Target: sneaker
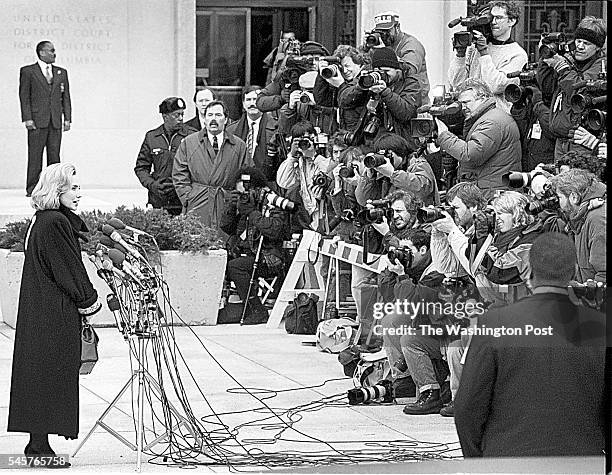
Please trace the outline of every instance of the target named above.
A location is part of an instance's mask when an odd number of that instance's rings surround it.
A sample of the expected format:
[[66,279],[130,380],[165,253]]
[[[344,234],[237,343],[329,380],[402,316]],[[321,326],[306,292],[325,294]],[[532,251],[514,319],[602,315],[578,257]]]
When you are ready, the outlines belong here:
[[401,398],[414,397],[416,394],[416,386],[411,376],[406,376],[408,377],[399,378],[394,381],[393,385],[395,398]]
[[439,414],[445,417],[454,417],[454,400],[449,403],[444,405],[440,411]]
[[422,392],[416,402],[407,404],[402,411],[406,414],[413,415],[438,414],[442,407],[442,402],[440,398],[440,389],[430,389]]

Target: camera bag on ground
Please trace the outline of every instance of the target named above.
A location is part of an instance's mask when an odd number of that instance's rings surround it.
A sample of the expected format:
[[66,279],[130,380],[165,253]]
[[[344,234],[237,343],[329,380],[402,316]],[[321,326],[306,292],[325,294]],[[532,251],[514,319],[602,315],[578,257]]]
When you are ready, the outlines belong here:
[[378,384],[379,381],[391,379],[391,370],[385,350],[381,349],[379,352],[373,353],[361,353],[353,378],[354,384],[358,387],[368,387]]
[[283,317],[285,321],[285,330],[290,334],[302,334],[315,335],[319,321],[318,317],[317,308],[318,297],[315,295],[308,295],[304,293],[300,293],[293,302],[288,305],[284,312]]
[[339,353],[347,348],[351,345],[355,329],[358,325],[354,320],[347,318],[336,318],[321,321],[317,328],[316,334],[317,338],[316,345],[319,350],[331,353]]

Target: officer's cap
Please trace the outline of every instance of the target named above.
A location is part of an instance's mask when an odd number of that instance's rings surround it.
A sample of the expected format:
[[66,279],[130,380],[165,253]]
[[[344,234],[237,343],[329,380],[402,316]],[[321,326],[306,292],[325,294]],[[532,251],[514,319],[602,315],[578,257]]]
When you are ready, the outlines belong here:
[[178,110],[183,110],[186,108],[185,103],[183,99],[178,97],[170,97],[165,99],[160,103],[159,108],[159,113],[166,114],[174,112]]

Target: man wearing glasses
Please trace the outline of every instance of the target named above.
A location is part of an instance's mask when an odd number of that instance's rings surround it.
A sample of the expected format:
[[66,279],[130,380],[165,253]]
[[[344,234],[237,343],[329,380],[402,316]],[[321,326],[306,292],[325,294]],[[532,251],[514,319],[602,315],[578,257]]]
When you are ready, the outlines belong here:
[[455,88],[468,78],[475,78],[483,80],[489,87],[495,96],[499,107],[508,113],[511,105],[503,97],[506,86],[511,83],[519,84],[519,78],[508,79],[506,74],[512,72],[521,70],[528,60],[528,56],[524,49],[511,38],[512,29],[517,23],[520,13],[520,8],[515,0],[493,1],[489,2],[492,38],[486,38],[480,31],[473,31],[473,44],[466,48],[456,48],[456,56],[452,59],[448,74],[450,84]]

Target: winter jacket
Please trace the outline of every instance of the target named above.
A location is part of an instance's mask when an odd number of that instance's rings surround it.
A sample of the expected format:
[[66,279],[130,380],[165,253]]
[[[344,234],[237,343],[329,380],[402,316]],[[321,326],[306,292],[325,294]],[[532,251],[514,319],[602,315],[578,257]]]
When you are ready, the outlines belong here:
[[[559,159],[561,155],[569,151],[576,151],[582,155],[590,155],[593,152],[581,145],[575,144],[568,139],[569,132],[580,125],[582,114],[573,112],[571,106],[571,98],[573,94],[580,91],[574,89],[574,85],[578,82],[584,80],[594,80],[598,79],[598,75],[602,70],[602,64],[605,65],[606,57],[600,54],[595,56],[589,61],[584,64],[579,65],[571,58],[566,58],[572,67],[560,73],[558,83],[558,88],[552,100],[550,119],[550,130],[557,139],[555,149],[555,159]],[[605,95],[605,91],[600,94]]]
[[584,283],[588,279],[593,279],[602,282],[606,282],[606,212],[607,202],[600,206],[591,203],[595,198],[606,199],[606,185],[596,181],[589,189],[583,198],[583,201],[577,212],[570,217],[567,229],[574,239],[577,253],[577,271],[576,280]]
[[502,183],[502,174],[512,171],[521,171],[521,146],[519,130],[512,117],[495,106],[495,99],[491,98],[482,104],[480,108],[476,110],[473,117],[466,124],[465,141],[448,131],[442,131],[438,136],[438,142],[442,149],[449,154],[459,162],[458,175],[458,181],[468,181],[475,182],[487,199],[492,199],[495,190],[509,188]]
[[[339,107],[338,99],[340,92],[348,87],[352,86],[356,83],[355,79],[351,82],[344,82],[337,88],[329,84],[325,79],[318,75],[315,81],[313,92],[314,98],[317,105],[325,107]],[[344,130],[353,131],[357,129],[361,118],[364,112],[365,106],[361,105],[353,108],[344,107],[339,109],[339,127]]]

